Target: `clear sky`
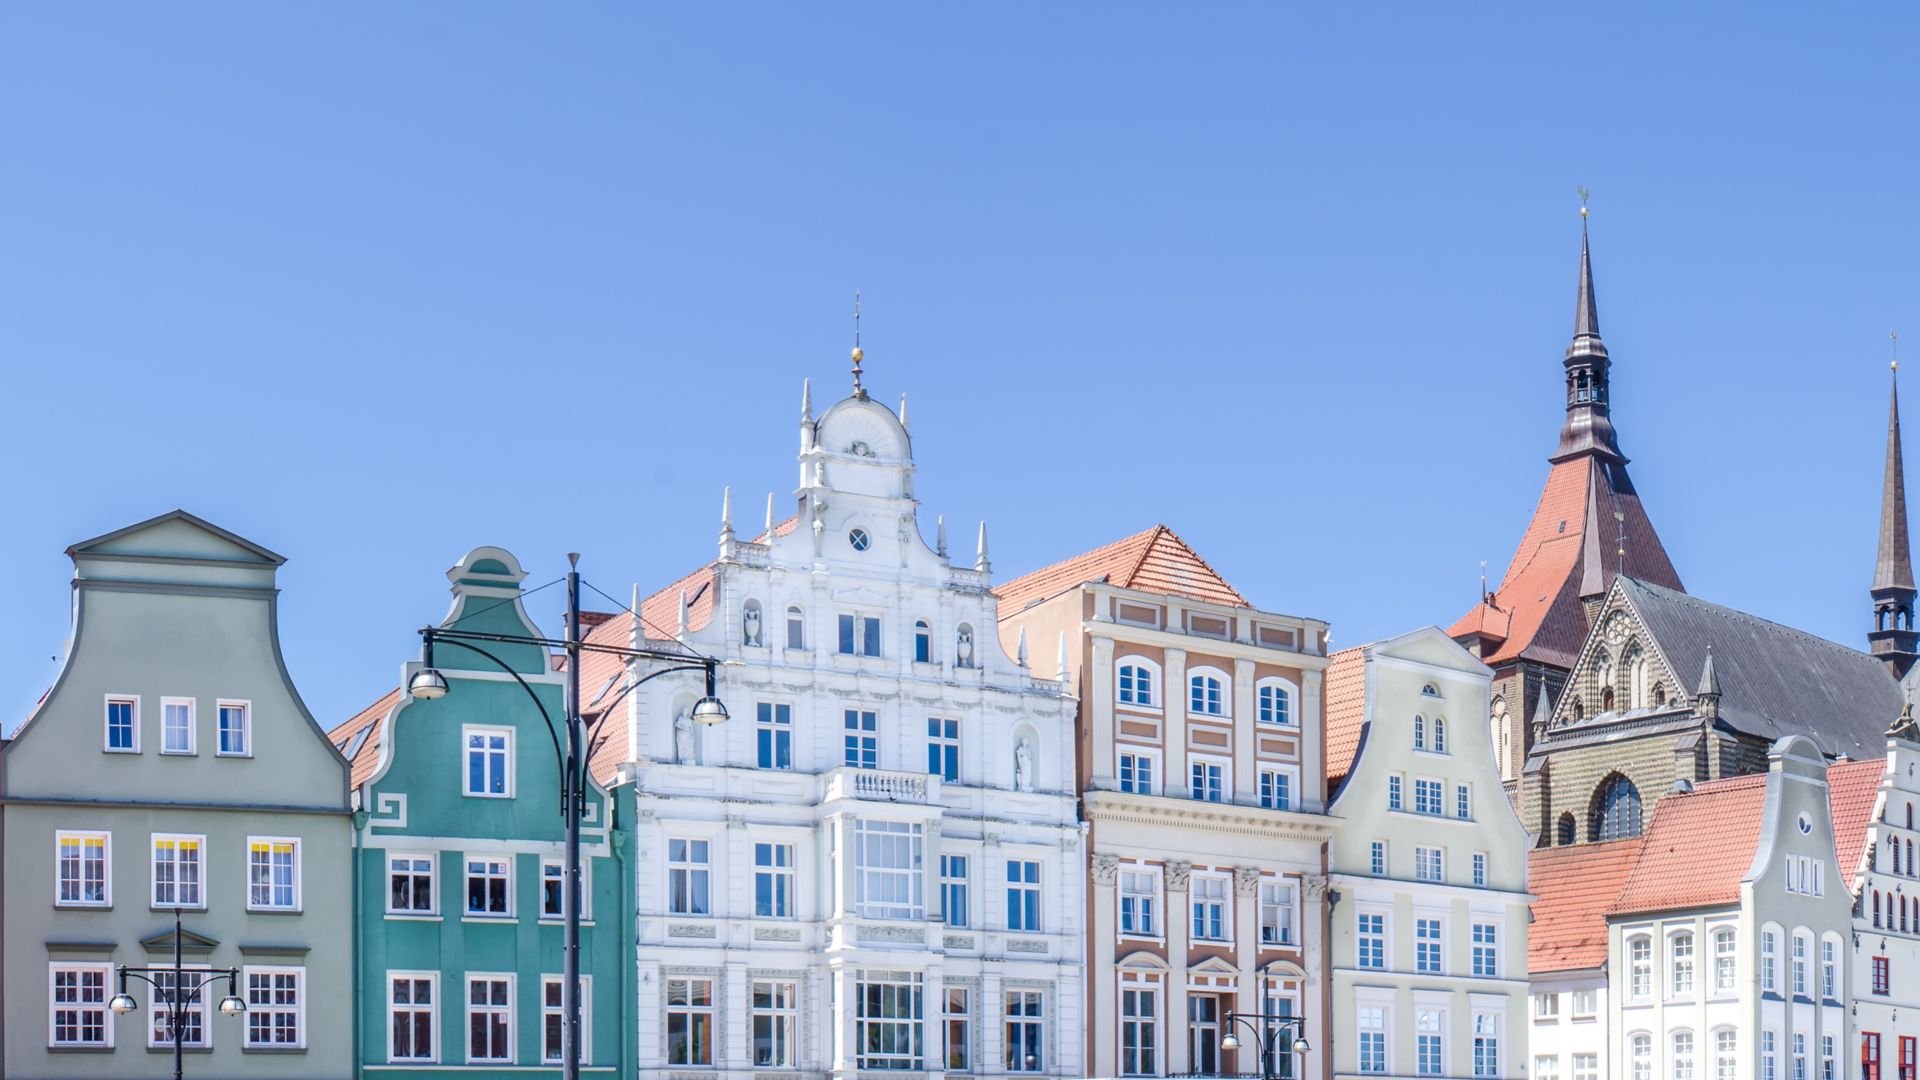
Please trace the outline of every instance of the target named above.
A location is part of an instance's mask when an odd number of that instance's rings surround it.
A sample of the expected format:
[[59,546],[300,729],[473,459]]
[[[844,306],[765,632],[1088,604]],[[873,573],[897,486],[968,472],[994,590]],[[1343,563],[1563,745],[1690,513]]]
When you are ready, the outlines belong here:
[[1914,245],[1916,15],[1909,9],[1776,6],[1112,4],[416,4],[0,5],[0,555],[12,584],[0,635],[0,709],[11,727],[55,676],[68,625],[67,544],[181,506],[285,554],[281,629],[291,670],[320,721],[333,725],[390,687],[421,626],[445,613],[444,569],[474,544],[508,546],[543,583],[578,549],[587,578],[613,594],[664,583],[712,556],[723,484],[751,523],[770,489],[789,505],[801,378],[822,404],[845,393],[852,291],[864,289],[869,385],[885,401],[910,393],[925,533],[945,513],[958,539],[988,518],[1002,578],[1165,521],[1261,607],[1330,619],[1338,646],[1453,619],[1475,600],[1480,559],[1497,579],[1535,503],[1562,415],[1560,359],[1572,329],[1580,183],[1591,188],[1600,318],[1614,362],[1614,416],[1645,502],[1689,591],[1859,646],[1867,629],[1891,329],[1907,327],[1920,360]]

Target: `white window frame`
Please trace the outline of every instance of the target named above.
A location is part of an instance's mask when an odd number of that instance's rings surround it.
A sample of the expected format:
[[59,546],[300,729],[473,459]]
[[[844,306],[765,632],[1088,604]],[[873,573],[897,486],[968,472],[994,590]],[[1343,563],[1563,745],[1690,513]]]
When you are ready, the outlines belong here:
[[1369,841],[1369,872],[1371,876],[1384,877],[1388,874],[1390,851],[1387,840],[1376,838]]
[[[118,754],[141,754],[141,696],[134,694],[106,693],[104,697],[102,719],[102,746],[104,752]],[[122,703],[131,705],[131,726],[132,742],[130,747],[118,748],[111,745],[111,710],[113,705]]]
[[[1127,793],[1157,795],[1161,793],[1162,773],[1161,752],[1155,748],[1123,743],[1116,746],[1115,769],[1115,783],[1117,789]],[[1127,757],[1135,758],[1135,775],[1134,786],[1131,791],[1123,785],[1123,775],[1122,760]],[[1150,770],[1145,786],[1138,784],[1138,764],[1144,761]]]
[[[970,884],[971,854],[964,852],[941,852],[939,859],[942,918],[945,925],[954,928],[967,928],[971,926],[972,912],[972,894]],[[958,913],[953,901],[957,892],[960,901]],[[952,872],[957,866],[958,874]]]
[[[176,907],[187,910],[205,910],[207,906],[208,848],[205,834],[151,833],[149,842],[150,906],[156,910],[170,910]],[[194,903],[179,902],[180,881],[178,875],[178,844],[188,842],[195,845],[198,856],[195,888],[199,900]],[[175,844],[174,873],[175,900],[163,903],[159,895],[160,879],[160,864],[159,849],[162,842]]]
[[1471,881],[1473,886],[1477,888],[1485,888],[1488,878],[1488,870],[1489,860],[1487,852],[1474,852],[1471,856]]
[[[1413,797],[1413,814],[1425,817],[1447,817],[1447,785],[1445,779],[1423,776],[1417,776],[1412,779]],[[1424,801],[1424,795],[1432,795],[1431,809],[1425,809],[1428,803]]]
[[[517,749],[514,728],[494,725],[470,725],[462,725],[458,762],[459,770],[459,789],[466,798],[511,799],[516,795]],[[468,744],[475,735],[485,738],[504,735],[505,745],[500,752],[503,756],[504,792],[474,791],[471,787],[471,760],[476,751]],[[489,759],[496,753],[491,746],[484,746],[477,751]]]
[[[444,1034],[441,1024],[439,1007],[443,1000],[440,988],[440,974],[435,971],[416,971],[390,970],[386,973],[387,1061],[394,1064],[437,1064],[439,1059],[439,1047]],[[428,1055],[401,1057],[396,1054],[394,1035],[394,1019],[403,1011],[410,1015],[425,1012],[428,1018]],[[429,984],[431,1000],[423,1010],[417,1002],[409,1002],[402,1011],[393,1000],[394,982],[404,980],[410,983],[424,981]]]
[[[1156,1076],[1160,1074],[1160,1055],[1161,987],[1157,984],[1123,977],[1119,987],[1119,1028],[1118,1063],[1120,1076]],[[1148,1010],[1142,1014],[1137,1003],[1148,1002]]]
[[[1363,1075],[1383,1075],[1388,1073],[1392,1060],[1392,1005],[1386,1000],[1375,1001],[1362,999],[1355,1004],[1356,1028],[1356,1070]],[[1379,1054],[1377,1061],[1379,1068],[1370,1068],[1365,1037],[1369,1034],[1378,1036]]]
[[[540,890],[541,894],[540,919],[547,921],[559,921],[565,918],[566,895],[565,860],[561,858],[542,857],[541,862]],[[584,924],[592,920],[592,896],[591,859],[583,857],[581,861],[581,919]],[[547,911],[545,890],[549,868],[558,868],[560,885],[560,912]]]
[[[957,717],[929,716],[927,738],[930,765],[934,764],[932,757],[936,747],[940,754],[940,770],[929,769],[929,774],[940,775],[944,783],[961,784],[963,755],[962,738],[962,721]],[[945,776],[945,768],[951,762],[953,777]]]
[[[878,658],[885,656],[884,635],[884,625],[881,615],[843,611],[836,614],[836,655],[864,658]],[[850,636],[847,642],[852,648],[841,651],[839,633],[842,619],[848,622],[846,628]],[[867,630],[869,623],[873,628],[870,640]],[[874,648],[872,652],[867,651],[869,644]]]
[[[1472,920],[1469,925],[1470,969],[1475,978],[1501,978],[1502,974],[1500,954],[1502,931],[1501,923],[1494,920]],[[1478,939],[1483,929],[1487,931],[1489,940],[1483,942]],[[1483,966],[1489,969],[1484,974],[1481,970]],[[1486,964],[1482,965],[1483,951]]]
[[[790,841],[772,840],[753,840],[752,845],[754,918],[791,920],[797,917],[797,879],[798,845]],[[759,911],[760,880],[764,876],[771,880],[774,912],[764,913]],[[762,848],[770,849],[771,862],[763,864],[760,858]],[[780,852],[785,852],[783,863]]]
[[[671,836],[667,839],[668,855],[666,862],[666,894],[664,907],[668,914],[679,916],[710,916],[714,914],[713,863],[714,840],[707,836],[690,835],[686,836]],[[676,874],[684,881],[685,910],[676,909]],[[705,910],[695,910],[699,905],[695,902],[700,891],[694,887],[700,882],[705,884]],[[685,844],[683,857],[675,859],[671,849],[675,843]],[[704,858],[695,858],[695,844],[706,844]]]
[[[179,696],[163,696],[160,700],[162,720],[160,754],[167,756],[197,756],[197,711],[195,698]],[[169,708],[183,705],[186,709],[187,727],[186,749],[182,750],[167,749],[167,716]]]
[[[793,707],[790,702],[772,701],[755,702],[755,737],[754,758],[757,768],[790,772],[794,767],[794,736]],[[784,735],[786,764],[780,764],[780,750]],[[763,762],[760,756],[764,739],[768,760]]]
[[[113,905],[113,875],[112,832],[99,830],[56,830],[53,856],[55,860],[54,889],[54,905],[60,908],[110,909]],[[61,898],[61,848],[69,839],[81,842],[81,857],[79,885],[81,899],[65,900]],[[101,839],[102,901],[84,900],[86,877],[86,853],[85,842],[93,839]]]
[[[1299,771],[1297,767],[1282,765],[1261,765],[1258,770],[1259,795],[1262,806],[1266,808],[1287,811],[1298,811],[1300,804],[1300,790]],[[1277,777],[1286,784],[1286,794],[1285,805],[1268,805],[1267,790],[1269,776]]]
[[[425,917],[439,915],[441,892],[438,880],[439,860],[433,853],[389,850],[384,854],[386,879],[385,898],[387,915]],[[394,908],[393,903],[393,880],[396,875],[394,862],[401,859],[412,860],[424,860],[427,865],[426,873],[429,896],[428,908]],[[411,879],[418,877],[417,872],[409,867],[405,875]],[[410,881],[409,886],[410,893],[418,892]]]
[[[1190,873],[1188,910],[1185,914],[1189,921],[1190,941],[1197,943],[1233,943],[1235,935],[1234,893],[1231,875],[1214,872],[1195,872]],[[1220,935],[1207,936],[1194,932],[1203,898],[1200,887],[1203,882],[1210,888],[1204,900],[1209,906],[1218,901]],[[1217,886],[1217,896],[1211,891]]]
[[[855,822],[855,905],[862,918],[918,920],[924,918],[925,906],[924,890],[926,853],[925,829],[921,823],[862,818]],[[904,840],[911,855],[912,866],[868,865],[867,854],[879,838]],[[882,885],[888,882],[904,883],[907,896],[906,902],[875,898],[871,894],[888,892]]]
[[[247,872],[243,884],[246,890],[247,911],[267,912],[303,912],[303,877],[302,840],[297,837],[275,836],[248,836],[247,841]],[[259,844],[273,845],[286,844],[292,847],[292,902],[291,906],[274,904],[254,904],[253,897],[254,848]],[[269,859],[268,895],[270,900],[275,886],[271,878],[272,863]]]
[[[293,965],[247,965],[241,970],[242,995],[248,1006],[243,1016],[246,1027],[243,1033],[243,1046],[251,1048],[286,1049],[305,1049],[308,1044],[309,1029],[307,1019],[308,998],[305,967]],[[255,974],[274,976],[292,974],[295,978],[295,1006],[293,1010],[298,1038],[294,1043],[256,1042],[253,1036],[252,1017],[262,1010],[252,1000],[252,978]],[[287,1010],[271,1009],[268,1012],[279,1012]]]
[[[254,757],[254,744],[252,736],[252,701],[243,699],[216,699],[216,757],[249,758]],[[242,750],[232,751],[223,748],[224,734],[223,722],[226,712],[231,709],[239,709],[241,718],[241,734]]]
[[[1369,971],[1392,971],[1394,963],[1392,912],[1382,909],[1372,909],[1363,907],[1356,910],[1354,915],[1355,941],[1356,946],[1355,969]],[[1380,947],[1377,966],[1366,963],[1368,955],[1366,944],[1370,941],[1377,941]],[[1377,933],[1369,931],[1361,922],[1362,918],[1379,920],[1379,929]]]
[[1708,933],[1713,948],[1714,968],[1713,994],[1722,994],[1736,992],[1738,985],[1738,940],[1736,931],[1730,927],[1716,927]]
[[[1189,754],[1186,795],[1194,801],[1217,803],[1223,805],[1233,802],[1233,779],[1231,759],[1198,754]],[[1192,771],[1197,767],[1213,769],[1217,772],[1219,799],[1196,797]],[[1210,784],[1206,790],[1214,790]]]
[[[803,651],[807,648],[806,641],[807,637],[804,607],[797,605],[789,605],[785,608],[783,647],[790,650]],[[797,643],[794,639],[796,628],[799,632]]]
[[1006,1072],[1010,1074],[1038,1074],[1048,1072],[1047,990],[1036,987],[1007,989],[1003,993],[1003,1048],[1011,1059],[1016,1048],[1014,1037],[1016,1031],[1020,1033],[1019,1042],[1036,1052],[1029,1055],[1034,1061],[1030,1067],[1023,1062],[1007,1061]]
[[[881,763],[878,708],[842,708],[841,749],[840,765],[844,767],[878,770]],[[855,760],[849,760],[850,752]],[[870,757],[872,764],[866,764]]]
[[[564,1057],[565,1021],[564,998],[564,974],[543,974],[541,978],[541,1027],[540,1031],[541,1061],[545,1064],[560,1063]],[[593,1044],[592,1033],[592,975],[583,974],[580,978],[581,986],[581,1034],[581,1065],[590,1065]],[[547,1020],[556,1015],[560,1016],[562,1044],[557,1053],[550,1053],[547,1041]],[[558,987],[561,992],[561,1005],[549,1005],[547,996],[549,988]]]
[[[463,982],[463,1062],[470,1064],[509,1065],[517,1061],[517,980],[514,972],[466,972]],[[503,1011],[506,1022],[504,1040],[506,1057],[473,1057],[471,1041],[472,1024],[476,1015],[492,1016]],[[495,983],[501,981],[506,984],[506,1001],[503,1007],[490,1001],[477,1007],[472,1000],[472,987],[477,982]],[[489,1023],[489,1044],[493,1025]]]
[[[755,1059],[750,1062],[755,1069],[795,1069],[799,1064],[801,980],[797,977],[752,978],[748,987],[748,1013],[747,1038],[749,1059],[753,1059],[756,1051],[757,1023],[763,1017],[767,1018],[770,1029],[776,1032],[773,1042],[775,1060],[763,1063]],[[768,987],[768,1004],[763,1006],[756,1003],[762,986]],[[785,1004],[781,1003],[784,991]]]
[[[1415,1065],[1414,1074],[1418,1076],[1449,1076],[1449,1048],[1450,1038],[1448,1009],[1436,1006],[1420,1007],[1416,1005],[1414,1020]],[[1423,1039],[1433,1037],[1437,1052],[1437,1066],[1432,1069],[1422,1068],[1420,1062]],[[1425,1019],[1429,1016],[1434,1017],[1430,1026]]]
[[[1162,711],[1164,685],[1163,670],[1157,662],[1138,654],[1129,654],[1115,659],[1114,704],[1121,709],[1158,713]],[[1136,700],[1130,701],[1124,700],[1121,671],[1125,668],[1133,668],[1146,672],[1150,680],[1146,701],[1140,700],[1137,682],[1133,691]]]
[[[1115,920],[1118,934],[1123,937],[1162,940],[1164,932],[1160,920],[1160,899],[1162,880],[1159,871],[1144,864],[1122,864],[1118,871]],[[1128,900],[1133,900],[1133,928],[1128,928]],[[1144,884],[1146,889],[1130,889],[1129,885]]]
[[[1269,875],[1261,878],[1257,890],[1259,935],[1261,947],[1293,949],[1300,947],[1298,890],[1290,881]],[[1268,917],[1270,908],[1275,912],[1276,920],[1270,923]],[[1271,925],[1276,934],[1270,938],[1267,933]]]
[[[1206,664],[1189,668],[1186,674],[1186,686],[1182,688],[1186,694],[1187,715],[1215,722],[1231,720],[1233,715],[1233,702],[1232,679],[1221,669]],[[1212,680],[1215,686],[1201,691],[1204,696],[1203,703],[1210,703],[1213,696],[1218,695],[1218,711],[1194,707],[1195,683],[1203,679]]]
[[[720,1019],[720,989],[718,977],[709,975],[677,975],[666,980],[662,1000],[662,1031],[667,1048],[666,1058],[671,1068],[707,1068],[715,1066],[726,1052],[718,1030]],[[688,1061],[674,1062],[671,1057],[671,1021],[676,1013],[686,1017]],[[685,986],[685,1002],[676,1004],[673,990],[676,985]],[[697,1003],[702,995],[695,994],[695,988],[704,985],[704,1004]],[[704,1039],[697,1042],[693,1037],[696,1030],[704,1031]],[[691,1060],[697,1048],[705,1060]],[[696,1022],[704,1016],[705,1024]]]
[[[1413,922],[1414,940],[1414,972],[1423,975],[1449,975],[1447,959],[1447,920],[1445,916],[1435,913],[1416,912]],[[1422,966],[1423,945],[1431,944],[1436,967],[1430,970]],[[1421,933],[1423,923],[1433,923],[1437,931],[1433,937],[1423,937]]]
[[[463,888],[460,908],[463,919],[488,920],[509,920],[515,917],[517,858],[512,852],[465,852],[461,858],[461,883]],[[472,864],[477,861],[483,864],[483,870],[478,876],[489,881],[499,877],[504,883],[503,891],[507,910],[500,912],[471,910],[470,902],[472,894],[471,884],[476,876]],[[497,864],[504,868],[504,874],[497,875],[492,872],[492,864]]]
[[[1045,909],[1043,883],[1045,877],[1041,859],[1015,856],[1004,859],[1003,874],[1007,901],[1005,913],[1008,931],[1023,933],[1042,933],[1047,924],[1047,913]],[[1020,880],[1015,880],[1011,873],[1016,867],[1031,869],[1035,880],[1025,880],[1023,868]],[[1020,912],[1021,926],[1014,926],[1016,912]],[[1030,909],[1033,924],[1025,926]]]
[[[96,1049],[113,1049],[117,1016],[109,1010],[108,1004],[116,990],[114,979],[114,966],[110,963],[76,963],[52,962],[48,965],[48,980],[47,1047],[55,1049],[73,1048]],[[55,991],[57,977],[60,972],[97,973],[101,981],[101,994],[97,1007],[102,1019],[102,1042],[68,1041],[63,1042],[56,1039],[56,1015],[60,1008]],[[94,1003],[82,1000],[71,1003],[75,1013],[94,1011]],[[76,979],[76,989],[82,984]]]
[[[1642,1002],[1654,1000],[1654,973],[1655,963],[1652,934],[1641,933],[1628,936],[1625,943],[1627,958],[1627,979],[1626,996],[1629,1001]],[[1646,954],[1643,961],[1635,956],[1635,948],[1644,946]]]
[[[169,1026],[170,1010],[162,1007],[162,995],[171,993],[149,983],[145,985],[148,1004],[146,1020],[147,1036],[146,1046],[153,1049],[170,1049],[173,1045],[172,1032],[161,1029]],[[213,1013],[208,1004],[215,986],[209,985],[200,990],[196,999],[185,1011],[197,1015],[200,1031],[200,1039],[182,1039],[182,1048],[208,1049],[212,1047],[213,1028],[209,1021]],[[210,964],[203,962],[181,964],[182,983],[191,991],[194,985],[211,973]],[[166,968],[152,973],[157,976],[172,976],[172,968]]]
[[[1254,694],[1256,723],[1275,728],[1296,729],[1300,726],[1298,708],[1300,697],[1298,687],[1289,680],[1274,675],[1257,680]],[[1262,700],[1262,692],[1276,689],[1285,695],[1286,719],[1281,721],[1270,720],[1264,715],[1267,711]]]
[[[1446,850],[1443,846],[1415,845],[1415,879],[1431,883],[1444,883],[1446,879]],[[1436,872],[1431,876],[1420,873],[1423,860],[1431,865]]]

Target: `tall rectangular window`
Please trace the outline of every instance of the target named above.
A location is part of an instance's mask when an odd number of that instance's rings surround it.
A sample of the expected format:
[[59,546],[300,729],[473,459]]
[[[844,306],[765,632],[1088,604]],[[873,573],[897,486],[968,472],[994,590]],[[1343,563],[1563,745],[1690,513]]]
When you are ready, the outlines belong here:
[[[548,975],[542,977],[542,1060],[548,1063],[558,1063],[564,1060],[565,1038],[564,977]],[[581,976],[581,1059],[583,1064],[588,1063],[592,1042],[590,1022],[593,1014],[591,976]]]
[[869,710],[847,709],[844,713],[844,762],[847,767],[870,769],[878,769],[877,734],[877,713]]
[[1444,1034],[1445,1028],[1445,1017],[1443,1012],[1429,1009],[1416,1012],[1416,1073],[1425,1076],[1441,1076],[1445,1074]]
[[1476,887],[1485,888],[1487,881],[1487,854],[1482,852],[1475,852],[1472,856],[1472,884]]
[[919,972],[864,970],[856,975],[855,993],[857,1068],[877,1070],[919,1070],[922,1066],[924,1054],[923,1029],[923,977]]
[[250,756],[252,747],[250,733],[250,705],[244,702],[222,701],[218,703],[217,754],[223,756]]
[[666,981],[666,1016],[668,1064],[702,1066],[713,1064],[713,1034],[715,1021],[713,983],[711,979],[693,978],[689,979],[670,979]]
[[1715,991],[1729,991],[1734,988],[1736,973],[1736,939],[1733,930],[1724,928],[1713,932],[1713,941],[1715,972]]
[[468,1035],[467,1059],[469,1063],[507,1063],[514,1060],[513,1031],[513,975],[482,974],[468,976],[468,1001],[467,1005]]
[[1123,752],[1119,755],[1118,776],[1119,788],[1123,793],[1153,794],[1154,762],[1152,757],[1143,753]]
[[1438,816],[1444,813],[1444,786],[1441,781],[1416,778],[1414,784],[1415,812],[1423,815]]
[[807,618],[798,607],[789,607],[787,611],[787,649],[803,649],[807,647]]
[[797,1066],[798,1024],[798,1003],[797,982],[778,980],[757,980],[751,986],[751,1030],[753,1065],[759,1068],[791,1068]]
[[758,842],[754,844],[755,866],[755,913],[756,917],[779,918],[793,918],[794,880],[794,847],[788,844]]
[[1499,978],[1497,924],[1475,922],[1471,927],[1472,969],[1475,977]]
[[1152,989],[1123,987],[1121,994],[1121,1026],[1120,1071],[1122,1076],[1153,1076],[1157,1074],[1158,993]]
[[195,754],[194,700],[189,698],[162,698],[163,732],[162,754]]
[[1259,795],[1260,805],[1264,808],[1280,810],[1291,810],[1293,806],[1293,787],[1290,775],[1284,771],[1271,769],[1262,769],[1259,775]]
[[246,1046],[258,1048],[299,1048],[305,1046],[304,967],[263,967],[245,968]]
[[1007,876],[1007,912],[1008,930],[1035,932],[1041,930],[1040,893],[1040,865],[1038,861],[1024,860],[1008,860],[1006,864]]
[[1192,913],[1192,938],[1197,941],[1228,941],[1230,926],[1227,905],[1228,878],[1220,876],[1204,876],[1196,874],[1189,877]]
[[465,730],[466,778],[465,795],[472,797],[511,798],[511,779],[512,731],[508,729],[469,728]]
[[172,1047],[175,1037],[172,1020],[176,1000],[181,1002],[180,1042],[183,1047],[209,1047],[206,1022],[208,996],[215,989],[211,986],[196,993],[196,989],[207,977],[208,965],[183,965],[176,984],[175,971],[159,970],[152,972],[147,1045],[153,1048]]
[[1761,935],[1761,979],[1763,992],[1776,992],[1778,959],[1777,954],[1777,936],[1775,932],[1765,929]]
[[248,906],[250,910],[269,910],[292,911],[300,908],[300,885],[299,840],[295,838],[267,837],[249,837]]
[[1572,1055],[1572,1080],[1599,1080],[1598,1065],[1598,1055],[1594,1053],[1577,1053]]
[[757,764],[761,769],[792,769],[792,708],[791,704],[760,702],[756,707]]
[[471,916],[507,916],[511,914],[512,874],[513,859],[509,856],[470,856],[466,858],[467,914]]
[[1806,996],[1808,992],[1807,962],[1807,939],[1797,934],[1792,939],[1791,947],[1792,951],[1791,958],[1792,992],[1797,996]]
[[[541,897],[541,918],[546,919],[564,919],[567,900],[565,865],[562,859],[543,859],[541,865],[540,893]],[[592,892],[590,873],[592,860],[583,858],[580,869],[581,881],[580,889],[582,909],[581,916],[583,920],[592,918],[591,901]]]
[[433,1062],[438,1054],[435,1035],[437,1002],[436,986],[437,976],[425,973],[389,973],[389,1062]]
[[1722,1029],[1715,1032],[1715,1080],[1735,1080],[1738,1071],[1737,1034],[1733,1029]]
[[200,908],[206,906],[203,886],[205,837],[154,833],[152,837],[152,906],[156,908]]
[[1190,798],[1201,801],[1222,802],[1224,796],[1223,767],[1220,763],[1193,759],[1190,763]]
[[56,1047],[106,1047],[112,1045],[112,1029],[108,1023],[108,982],[113,969],[108,964],[54,964],[49,967],[50,989],[50,1016],[49,1045]]
[[928,732],[928,772],[948,782],[958,782],[960,759],[960,721],[955,719],[929,718],[927,722]]
[[138,698],[133,696],[116,697],[106,699],[105,732],[105,749],[112,752],[139,753]]
[[1442,972],[1442,924],[1439,918],[1415,918],[1416,938],[1416,970],[1421,973],[1438,974]]
[[1387,1010],[1381,1006],[1360,1006],[1357,1011],[1358,1045],[1358,1066],[1360,1072],[1368,1074],[1384,1074],[1387,1070]]
[[668,876],[669,912],[674,914],[695,915],[710,915],[710,842],[704,839],[692,838],[670,838],[668,842]]
[[1884,956],[1876,956],[1871,958],[1871,992],[1875,995],[1888,995],[1890,991],[1889,959]]
[[943,911],[946,925],[958,928],[964,928],[970,925],[968,897],[969,860],[967,856],[955,854],[941,854],[940,865]]
[[1762,1031],[1761,1036],[1761,1080],[1778,1080],[1777,1049],[1777,1034],[1772,1031]]
[[1119,876],[1120,933],[1152,937],[1158,934],[1155,910],[1157,905],[1158,883],[1157,875],[1144,871],[1122,871]]
[[876,617],[840,614],[838,618],[838,652],[849,655],[864,656],[880,656],[880,620]]
[[1357,966],[1363,969],[1384,970],[1385,941],[1384,914],[1363,913],[1356,915],[1357,945]]
[[1039,990],[1008,990],[1005,995],[1006,1027],[1006,1066],[1009,1073],[1044,1072],[1046,1067],[1043,1040],[1044,998]]
[[435,859],[428,855],[390,854],[388,858],[389,886],[388,912],[403,914],[430,914],[436,911],[434,897]]
[[1261,944],[1275,946],[1291,946],[1295,940],[1295,912],[1294,893],[1291,886],[1277,881],[1263,881],[1259,886]]
[[971,991],[967,988],[948,986],[945,992],[944,1010],[947,1072],[968,1072],[971,1060],[970,1045],[971,1019]]
[[1835,943],[1831,941],[1822,941],[1821,979],[1821,991],[1823,999],[1832,1000],[1837,999],[1837,951]]
[[1372,840],[1370,844],[1370,871],[1373,876],[1385,876],[1387,872],[1387,849],[1385,840]]
[[1496,1078],[1500,1076],[1499,1065],[1499,1015],[1490,1013],[1478,1013],[1474,1015],[1473,1038],[1473,1076],[1477,1078]]
[[1472,818],[1471,793],[1471,788],[1464,784],[1457,784],[1456,789],[1456,817],[1460,819],[1468,819]]
[[1398,774],[1388,775],[1388,805],[1390,810],[1397,811],[1403,809],[1402,779]]
[[1416,846],[1416,878],[1425,881],[1439,882],[1444,880],[1444,850],[1437,847]]
[[918,824],[879,820],[860,820],[855,824],[856,904],[862,918],[921,919],[924,911],[923,828]]

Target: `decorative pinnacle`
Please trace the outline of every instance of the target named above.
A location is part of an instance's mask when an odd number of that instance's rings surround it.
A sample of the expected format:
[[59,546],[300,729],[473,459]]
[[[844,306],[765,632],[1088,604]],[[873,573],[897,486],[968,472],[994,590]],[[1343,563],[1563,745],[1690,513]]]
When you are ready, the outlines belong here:
[[803,380],[802,422],[807,422],[812,420],[811,407],[810,378]]
[[774,516],[774,494],[769,492],[766,500],[765,523],[766,542],[771,543],[774,538],[775,521]]
[[854,344],[851,354],[855,398],[865,399],[867,395],[862,384],[862,363],[864,356],[860,341],[861,293],[856,289],[856,301],[854,311]]
[[577,565],[581,555],[577,552],[568,552],[567,557],[571,568],[577,569]]
[[723,491],[722,525],[723,531],[732,532],[731,511],[731,491],[730,486],[724,486]]

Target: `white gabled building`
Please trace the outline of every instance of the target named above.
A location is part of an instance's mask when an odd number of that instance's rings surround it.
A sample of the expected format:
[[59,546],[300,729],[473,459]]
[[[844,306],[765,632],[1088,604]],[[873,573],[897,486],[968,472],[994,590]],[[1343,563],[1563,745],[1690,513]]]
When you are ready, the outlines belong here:
[[[673,638],[722,662],[717,690],[732,719],[702,730],[687,715],[702,689],[698,672],[661,675],[610,708],[608,731],[595,752],[595,770],[633,798],[639,983],[637,1047],[643,1076],[751,1077],[774,1069],[847,1079],[865,1073],[1083,1076],[1086,865],[1075,805],[1074,701],[1062,683],[1040,679],[1000,645],[984,525],[973,558],[954,566],[940,525],[936,544],[923,541],[914,494],[915,465],[905,418],[857,389],[816,418],[803,398],[796,518],[775,525],[770,497],[765,534],[739,540],[724,512],[717,560],[641,604],[641,627],[625,614],[596,626],[599,641]],[[648,668],[623,674],[605,659],[583,671],[583,693],[610,701]]]
[[1328,810],[1340,823],[1329,846],[1332,1075],[1337,1078],[1441,1076],[1519,1079],[1527,1075],[1528,837],[1504,794],[1487,718],[1491,670],[1435,627],[1335,654],[1327,676],[1327,761],[1335,793]]
[[1920,731],[1909,705],[1888,735],[1886,759],[1839,764],[1830,769],[1839,865],[1852,881],[1853,915],[1850,1025],[1852,1047],[1841,1067],[1867,1080],[1913,1080],[1920,1068],[1920,947],[1920,865],[1916,865],[1916,848],[1920,848]]

